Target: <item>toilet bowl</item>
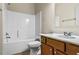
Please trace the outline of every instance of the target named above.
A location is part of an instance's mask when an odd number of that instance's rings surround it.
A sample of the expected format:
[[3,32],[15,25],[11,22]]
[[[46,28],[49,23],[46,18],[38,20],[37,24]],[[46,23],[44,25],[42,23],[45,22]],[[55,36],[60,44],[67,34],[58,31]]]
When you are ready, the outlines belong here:
[[33,42],[29,42],[28,45],[30,49],[30,55],[37,55],[37,54],[40,49],[39,50],[41,43],[38,41],[31,41]]

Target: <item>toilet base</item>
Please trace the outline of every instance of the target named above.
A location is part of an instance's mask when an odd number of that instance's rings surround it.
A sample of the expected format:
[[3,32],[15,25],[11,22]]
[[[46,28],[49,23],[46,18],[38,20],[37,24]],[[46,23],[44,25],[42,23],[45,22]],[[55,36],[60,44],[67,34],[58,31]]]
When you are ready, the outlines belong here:
[[34,48],[32,49],[31,47],[30,51],[30,55],[40,55],[41,54],[41,50],[38,46],[38,48]]

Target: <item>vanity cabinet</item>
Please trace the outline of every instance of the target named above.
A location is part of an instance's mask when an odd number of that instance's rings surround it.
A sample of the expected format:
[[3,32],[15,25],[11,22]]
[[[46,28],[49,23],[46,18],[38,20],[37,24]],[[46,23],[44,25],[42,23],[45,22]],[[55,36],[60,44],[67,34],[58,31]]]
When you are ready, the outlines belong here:
[[77,55],[79,52],[79,45],[77,45],[70,43],[62,41],[52,38],[44,36],[41,36],[41,44],[42,42],[41,49],[42,55]]
[[41,45],[42,51],[42,55],[52,55],[54,50],[53,49],[53,48],[47,45],[42,43],[42,47]]
[[79,46],[68,43],[66,45],[66,53],[70,55],[74,55],[75,53],[75,55],[79,53]]
[[64,51],[64,43],[63,42],[52,39],[48,38],[50,39],[47,39],[47,44],[53,47],[62,51]]

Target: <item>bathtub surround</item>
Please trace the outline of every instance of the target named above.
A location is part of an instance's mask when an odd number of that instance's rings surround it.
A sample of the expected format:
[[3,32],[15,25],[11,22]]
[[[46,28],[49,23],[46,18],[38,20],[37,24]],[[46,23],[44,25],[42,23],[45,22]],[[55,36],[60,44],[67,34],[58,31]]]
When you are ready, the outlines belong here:
[[12,3],[8,4],[10,5],[6,4],[7,8],[7,10],[9,10],[17,12],[26,14],[35,15],[35,38],[41,38],[39,37],[40,35],[41,34],[37,34],[41,32],[41,20],[42,12],[41,11],[36,14],[34,13],[36,12],[35,9],[37,8],[35,8],[37,4],[31,3],[17,3],[19,4],[15,3],[10,4]]
[[[11,10],[12,11],[26,14],[35,15],[35,37],[37,38],[41,38],[39,36],[41,35],[39,34],[41,31],[41,25],[40,22],[41,24],[41,20],[42,12],[41,11],[35,14],[36,11],[34,10],[38,7],[35,6],[38,4],[30,3],[17,3],[19,4],[15,3],[10,4],[12,3],[8,4],[10,5],[6,4],[7,8],[7,10]],[[36,8],[35,9],[35,7],[36,7]]]
[[[35,24],[33,19],[35,19],[35,18],[34,14],[29,14],[31,13],[27,14],[29,13],[22,13],[14,11],[8,10],[7,9],[6,5],[3,7],[6,8],[2,11],[4,11],[5,18],[4,16],[4,29],[5,27],[4,34],[7,34],[5,33],[7,32],[10,36],[12,38],[9,38],[5,39],[7,38],[4,39],[3,50],[3,54],[5,55],[6,54],[11,55],[9,54],[14,54],[22,52],[28,49],[28,45],[27,45],[29,41],[35,40],[34,35],[35,37],[35,28],[34,30],[35,26],[34,28]],[[28,18],[30,21],[27,21]],[[3,36],[6,37],[5,35]],[[31,38],[33,39],[28,39]],[[24,32],[25,31],[27,32]]]
[[[7,38],[4,41],[7,41],[4,43],[4,54],[15,54],[16,52],[20,52],[20,50],[24,51],[25,49],[27,49],[28,46],[27,46],[28,42],[35,40],[35,16],[34,15],[28,15],[28,14],[18,13],[18,12],[8,11],[8,10],[6,11],[6,20],[5,21],[6,23],[5,23],[6,32],[8,33],[11,38]],[[25,47],[27,47],[23,49],[23,46]],[[16,49],[13,48],[13,47],[16,47]],[[22,41],[24,40],[25,42]],[[14,44],[16,44],[15,46]],[[21,47],[22,49],[20,49]],[[10,49],[9,51],[8,49]],[[12,51],[14,51],[13,53]],[[28,22],[27,19],[28,19]],[[21,44],[21,43],[23,43]],[[26,44],[24,45],[24,44]],[[14,46],[12,47],[12,46]],[[19,47],[19,49],[18,48]],[[16,51],[16,50],[18,50]],[[5,51],[7,51],[5,52]],[[18,41],[17,41],[18,40]],[[20,44],[21,44],[21,45]],[[23,45],[22,44],[23,44]],[[23,50],[22,49],[23,49]]]
[[[7,36],[4,35],[5,39],[4,38],[3,49],[3,54],[5,55],[9,55],[16,54],[17,52],[17,54],[27,50],[29,49],[28,44],[30,42],[35,41],[35,39],[40,39],[40,34],[39,36],[40,30],[40,13],[37,15],[34,14],[35,10],[34,12],[34,4],[29,4],[31,3],[27,4],[18,4],[14,3],[16,4],[11,4],[7,5],[9,4],[3,4],[5,5],[4,8],[4,16],[5,14],[4,21],[4,29],[5,27],[4,34],[9,34],[7,35],[9,36],[5,35]],[[22,10],[22,7],[23,9],[25,5],[25,9]],[[36,18],[37,16],[37,20]]]
[[[18,13],[18,12],[9,11],[7,10],[7,14],[6,17],[7,17],[6,23],[7,25],[6,25],[7,28],[6,29],[7,31],[6,32],[8,32],[13,37],[12,39],[16,40],[16,39],[25,40],[30,38],[30,39],[35,37],[35,15],[23,14],[23,13]],[[13,32],[14,34],[12,34]],[[12,32],[12,31],[14,31]],[[10,15],[11,15],[11,16]],[[12,23],[13,23],[13,24]],[[15,33],[14,33],[15,32]],[[12,35],[13,35],[13,36]],[[14,35],[15,35],[15,36]],[[14,37],[13,37],[14,36]],[[14,38],[15,37],[15,38]]]

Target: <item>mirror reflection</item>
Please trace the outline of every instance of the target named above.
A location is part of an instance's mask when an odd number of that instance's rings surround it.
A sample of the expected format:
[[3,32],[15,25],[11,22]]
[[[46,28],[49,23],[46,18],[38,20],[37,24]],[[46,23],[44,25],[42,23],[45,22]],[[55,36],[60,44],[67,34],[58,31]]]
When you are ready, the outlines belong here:
[[[78,21],[76,16],[78,15],[76,14],[78,11],[79,10],[78,5],[77,3],[58,3],[54,6],[56,6],[55,9],[56,11],[55,12],[56,26],[65,27],[72,27],[77,26],[77,23],[76,22]],[[77,11],[77,9],[78,9],[78,10]],[[58,20],[59,20],[59,21],[58,22]]]

